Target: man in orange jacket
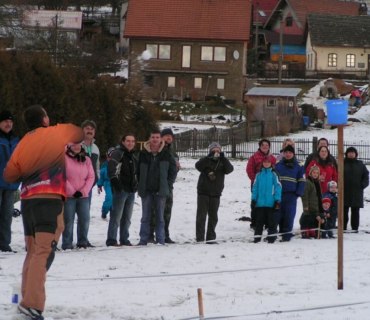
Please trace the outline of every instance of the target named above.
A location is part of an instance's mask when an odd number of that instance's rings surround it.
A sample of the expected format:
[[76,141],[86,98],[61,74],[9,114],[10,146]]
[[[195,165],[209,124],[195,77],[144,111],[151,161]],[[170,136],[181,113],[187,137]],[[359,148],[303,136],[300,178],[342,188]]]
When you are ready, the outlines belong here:
[[46,273],[53,261],[58,240],[64,228],[63,219],[63,207],[66,194],[65,181],[66,180],[64,158],[65,145],[71,142],[75,143],[83,141],[83,134],[81,128],[71,124],[60,124],[53,126],[49,126],[49,118],[44,108],[38,104],[24,110],[24,119],[30,131],[20,141],[7,164],[4,173],[4,179],[9,182],[22,182],[21,193],[21,206],[27,254],[23,265],[22,278],[22,299],[17,309],[29,318],[40,320],[45,319],[42,315],[46,301],[45,289]]

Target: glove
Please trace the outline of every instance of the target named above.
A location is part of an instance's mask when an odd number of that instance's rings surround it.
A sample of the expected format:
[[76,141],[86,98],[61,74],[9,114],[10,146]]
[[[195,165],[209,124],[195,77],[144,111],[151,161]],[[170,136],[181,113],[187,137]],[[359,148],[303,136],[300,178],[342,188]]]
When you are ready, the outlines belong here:
[[82,193],[80,191],[76,191],[73,195],[74,198],[81,198],[82,197]]
[[220,158],[224,158],[225,157],[224,152],[221,152],[220,154]]
[[275,201],[274,205],[274,209],[277,210],[281,209],[280,208],[280,202],[279,201]]
[[256,200],[252,200],[251,202],[251,206],[250,204],[252,210],[255,208],[256,204]]

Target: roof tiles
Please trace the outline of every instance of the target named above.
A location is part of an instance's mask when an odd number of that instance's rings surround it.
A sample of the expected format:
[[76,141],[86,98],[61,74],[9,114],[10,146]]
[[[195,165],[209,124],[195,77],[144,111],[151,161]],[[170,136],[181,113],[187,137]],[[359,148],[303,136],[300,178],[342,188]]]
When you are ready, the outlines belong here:
[[125,32],[125,37],[155,38],[188,39],[196,39],[229,40],[248,41],[250,37],[251,13],[251,0],[130,0],[128,7],[128,11]]

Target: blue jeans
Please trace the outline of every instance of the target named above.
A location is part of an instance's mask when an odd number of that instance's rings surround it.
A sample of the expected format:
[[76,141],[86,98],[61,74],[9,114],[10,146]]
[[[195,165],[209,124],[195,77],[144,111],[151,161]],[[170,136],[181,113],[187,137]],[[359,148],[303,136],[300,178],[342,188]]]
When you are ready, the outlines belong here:
[[12,216],[14,207],[14,203],[15,191],[11,190],[0,189],[0,247],[6,248],[10,245],[11,241],[11,232]]
[[150,225],[152,210],[152,205],[155,209],[156,223],[155,233],[156,231],[156,241],[161,244],[165,243],[164,217],[164,211],[166,200],[166,196],[159,196],[152,193],[147,193],[142,199],[142,214],[140,232],[140,244],[145,245],[147,244],[150,234]]
[[132,215],[135,196],[135,193],[130,193],[121,191],[119,192],[113,192],[113,202],[112,209],[109,222],[106,245],[112,245],[117,244],[117,234],[118,226],[120,229],[120,243],[124,245],[129,243],[129,228],[131,224],[131,219]]
[[71,249],[73,241],[73,234],[75,214],[77,214],[78,219],[77,228],[77,245],[86,245],[88,242],[88,234],[90,219],[90,211],[89,198],[88,197],[84,198],[67,198],[64,208],[64,218],[65,228],[63,233],[62,242],[62,249]]

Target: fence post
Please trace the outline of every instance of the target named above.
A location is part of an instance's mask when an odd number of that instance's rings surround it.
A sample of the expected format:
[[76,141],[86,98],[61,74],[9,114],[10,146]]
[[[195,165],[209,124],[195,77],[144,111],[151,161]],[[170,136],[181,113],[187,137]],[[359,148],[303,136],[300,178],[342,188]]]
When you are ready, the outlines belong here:
[[318,138],[317,137],[313,137],[312,142],[312,152],[315,152],[317,149],[318,142]]
[[198,129],[194,128],[193,130],[193,134],[192,137],[193,135],[192,144],[192,149],[193,155],[191,156],[195,157],[195,153],[197,138],[197,132],[196,130]]
[[231,132],[231,158],[236,158],[236,142],[235,135],[232,129]]

